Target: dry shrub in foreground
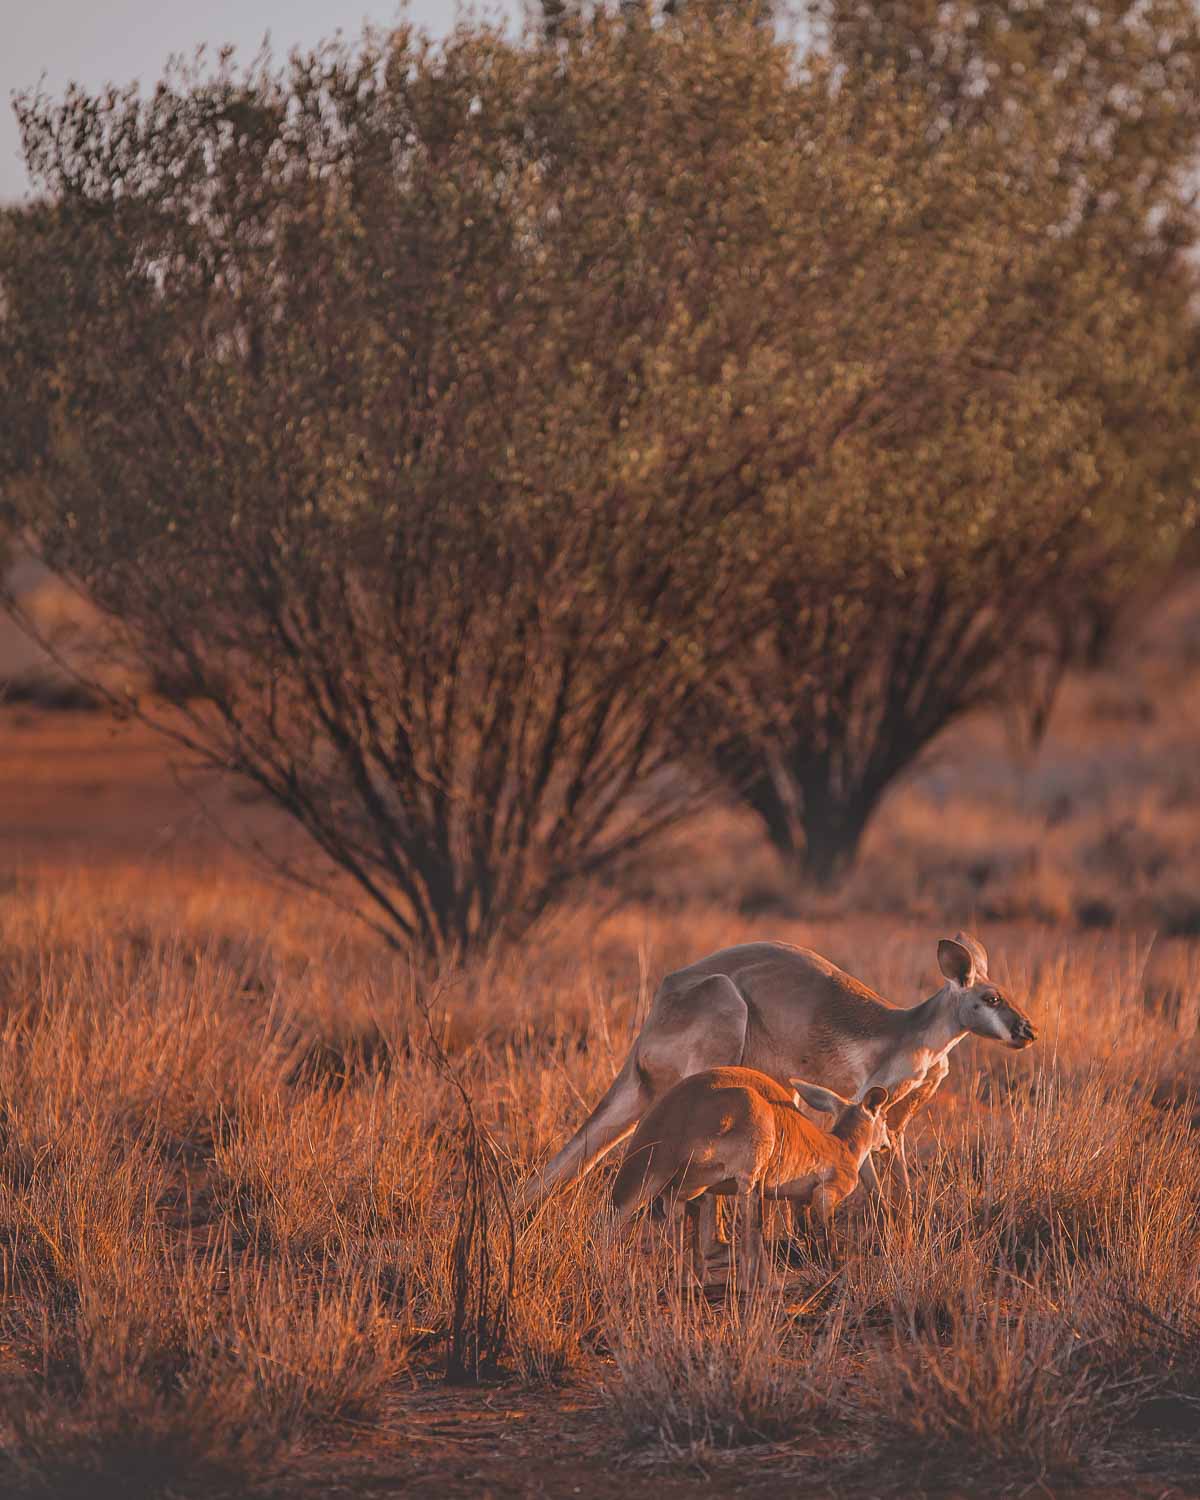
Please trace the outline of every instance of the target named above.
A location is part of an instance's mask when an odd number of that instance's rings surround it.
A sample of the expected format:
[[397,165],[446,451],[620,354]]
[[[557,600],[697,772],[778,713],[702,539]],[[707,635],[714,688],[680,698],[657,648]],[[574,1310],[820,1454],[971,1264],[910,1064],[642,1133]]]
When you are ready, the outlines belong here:
[[836,1313],[815,1326],[791,1319],[779,1290],[768,1290],[739,1305],[734,1299],[717,1308],[678,1284],[678,1253],[634,1273],[629,1295],[609,1305],[607,1323],[616,1373],[605,1385],[605,1395],[626,1449],[641,1462],[703,1463],[721,1452],[806,1436],[828,1437],[840,1410],[841,1388],[850,1375],[842,1342],[842,1322]]
[[349,1265],[317,1281],[280,1268],[215,1259],[182,1275],[171,1266],[134,1264],[138,1295],[124,1297],[80,1274],[73,1288],[77,1303],[37,1346],[36,1330],[7,1329],[27,1336],[23,1352],[32,1367],[9,1388],[4,1452],[11,1480],[56,1494],[135,1493],[206,1493],[269,1476],[308,1439],[373,1420],[384,1392],[405,1360],[403,1343],[369,1276]]
[[429,1043],[438,1070],[458,1097],[462,1118],[455,1151],[461,1162],[462,1180],[451,1252],[451,1316],[447,1339],[446,1378],[454,1382],[478,1381],[482,1376],[495,1373],[507,1349],[516,1267],[516,1225],[500,1165],[496,1142],[478,1118],[470,1092],[450,1062],[436,1030],[429,1002],[422,1002]]
[[[194,1163],[215,1159],[213,1142],[229,1124],[224,1092],[240,1069],[232,1050],[218,1043],[239,1020],[226,975],[202,965],[197,979],[159,950],[138,966],[97,953],[59,974],[47,967],[39,993],[11,1015],[0,1046],[0,1095],[5,1102],[0,1148],[0,1230],[4,1246],[1,1320],[6,1394],[2,1450],[7,1484],[89,1495],[110,1486],[134,1493],[208,1489],[272,1471],[298,1443],[349,1421],[368,1421],[405,1358],[406,1336],[373,1263],[360,1255],[322,1264],[239,1249],[232,1221],[205,1212],[208,1185]],[[100,1008],[118,979],[128,985],[121,1004]]]
[[1080,1335],[1062,1309],[1036,1306],[1006,1309],[1001,1287],[980,1282],[959,1289],[943,1330],[934,1331],[911,1320],[898,1322],[894,1345],[874,1363],[869,1393],[876,1422],[895,1444],[934,1456],[939,1465],[1031,1467],[1040,1472],[1071,1470],[1100,1449],[1119,1413],[1117,1387],[1080,1356]]

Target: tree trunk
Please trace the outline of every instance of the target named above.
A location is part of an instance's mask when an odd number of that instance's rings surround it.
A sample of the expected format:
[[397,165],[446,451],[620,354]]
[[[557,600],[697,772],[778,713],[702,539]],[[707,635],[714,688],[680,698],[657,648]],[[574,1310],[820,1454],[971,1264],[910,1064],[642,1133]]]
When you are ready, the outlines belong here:
[[800,879],[828,889],[843,876],[856,859],[865,829],[882,794],[855,786],[838,795],[819,776],[796,777],[779,764],[768,766],[760,762],[755,775],[743,775],[737,786],[743,801],[757,814],[770,841],[784,865]]
[[803,876],[818,887],[827,889],[835,885],[856,861],[864,831],[878,800],[857,788],[841,799],[826,791],[814,795],[810,792],[804,797],[801,818],[803,844],[799,859]]

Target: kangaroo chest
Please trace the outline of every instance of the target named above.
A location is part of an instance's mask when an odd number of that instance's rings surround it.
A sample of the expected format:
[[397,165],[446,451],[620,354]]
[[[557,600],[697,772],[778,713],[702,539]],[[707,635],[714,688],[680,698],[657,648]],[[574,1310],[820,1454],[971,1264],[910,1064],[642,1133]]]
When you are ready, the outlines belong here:
[[781,1017],[764,1015],[757,1007],[751,1009],[741,1063],[785,1082],[796,1076],[823,1084],[851,1098],[860,1098],[870,1086],[883,1086],[897,1099],[919,1087],[932,1071],[944,1072],[948,1054],[962,1037],[950,1037],[941,1025],[927,1040],[911,1032],[882,1036],[864,1023],[852,1029],[826,1015],[805,1018],[803,1024],[789,1027]]
[[887,1050],[878,1058],[857,1091],[859,1098],[870,1087],[881,1086],[887,1088],[893,1102],[923,1084],[932,1072],[944,1072],[950,1052],[962,1037],[937,1047],[909,1046]]

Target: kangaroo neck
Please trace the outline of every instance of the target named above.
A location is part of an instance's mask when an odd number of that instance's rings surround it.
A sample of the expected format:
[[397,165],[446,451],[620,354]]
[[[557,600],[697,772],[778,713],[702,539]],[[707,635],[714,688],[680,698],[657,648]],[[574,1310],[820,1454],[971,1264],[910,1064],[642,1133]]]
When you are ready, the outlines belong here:
[[957,995],[948,985],[931,997],[906,1013],[904,1032],[909,1045],[937,1054],[945,1053],[968,1033],[959,1020]]
[[830,1133],[833,1138],[839,1140],[853,1160],[856,1168],[861,1167],[862,1161],[869,1152],[873,1129],[872,1122],[861,1117],[852,1120],[838,1119]]

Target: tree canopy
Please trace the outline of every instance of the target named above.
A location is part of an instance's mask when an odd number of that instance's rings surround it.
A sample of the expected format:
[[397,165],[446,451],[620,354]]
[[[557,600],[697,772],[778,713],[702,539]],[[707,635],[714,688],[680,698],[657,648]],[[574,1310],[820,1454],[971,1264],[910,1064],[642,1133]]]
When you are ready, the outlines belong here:
[[952,716],[1013,681],[1081,582],[1136,572],[1175,544],[1190,499],[1192,339],[1179,227],[1118,242],[1061,167],[1062,101],[1052,92],[945,127],[945,98],[892,63],[849,64],[844,24],[831,57],[801,58],[756,18],[695,7],[662,26],[640,11],[594,14],[545,42],[464,26],[437,48],[410,29],[294,59],[286,69],[180,71],[153,91],[25,99],[20,122],[40,198],[0,242],[0,471],[7,505],[49,567],[79,583],[116,624],[124,650],[149,664],[172,702],[141,710],[202,757],[264,788],[358,885],[366,916],[393,939],[435,953],[519,933],[575,883],[633,853],[722,779],[757,806],[777,842],[828,874],[855,845],[854,819]]
[[[844,282],[832,317],[868,331],[874,359],[866,407],[873,417],[848,435],[823,481],[851,512],[874,523],[860,554],[816,587],[786,592],[747,675],[725,680],[733,732],[714,741],[722,772],[756,809],[780,851],[823,880],[848,863],[881,796],[955,717],[1002,696],[1045,703],[1084,626],[1172,556],[1195,503],[1197,352],[1189,249],[1196,238],[1189,175],[1197,162],[1200,28],[1192,5],[946,4],[829,2],[813,6],[843,89],[869,119],[882,100],[902,100],[910,111],[910,140],[928,175],[957,173],[966,197],[950,193],[928,206],[906,266],[894,224]],[[874,280],[901,309],[896,320],[857,299]],[[841,321],[826,342],[831,351],[852,338]],[[912,204],[912,184],[897,180],[898,196]]]

